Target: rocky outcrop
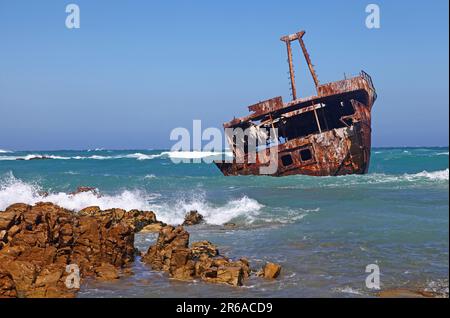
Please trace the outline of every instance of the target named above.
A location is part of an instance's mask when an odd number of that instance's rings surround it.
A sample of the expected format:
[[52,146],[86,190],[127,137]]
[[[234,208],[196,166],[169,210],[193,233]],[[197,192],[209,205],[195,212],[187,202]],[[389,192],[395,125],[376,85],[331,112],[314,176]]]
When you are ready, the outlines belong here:
[[399,288],[401,289],[390,289],[381,291],[377,293],[377,296],[381,298],[433,298],[438,297],[440,296],[432,292],[421,290],[403,289]]
[[163,226],[165,226],[165,224],[161,222],[158,222],[154,223],[147,225],[142,228],[140,232],[143,233],[156,233],[160,231]]
[[203,216],[195,210],[192,210],[185,215],[185,219],[183,223],[184,227],[185,226],[195,225],[203,222]]
[[72,297],[77,293],[77,288],[68,288],[67,279],[75,272],[79,273],[81,279],[89,276],[104,279],[110,279],[118,277],[118,269],[123,268],[134,260],[135,253],[134,244],[134,229],[126,222],[109,214],[99,216],[79,215],[50,203],[38,203],[33,206],[22,204],[15,204],[7,208],[4,212],[0,212],[0,297]]
[[[200,279],[207,282],[241,286],[251,273],[249,262],[245,259],[233,260],[221,255],[217,247],[209,241],[194,242],[189,247],[189,233],[181,226],[174,227],[157,221],[154,213],[149,211],[113,209],[103,210],[96,206],[88,207],[78,212],[70,211],[53,204],[40,202],[33,206],[25,204],[13,204],[0,213],[0,297],[74,297],[79,289],[79,282],[75,278],[85,279],[90,277],[102,280],[113,280],[132,273],[127,266],[133,261],[136,253],[134,246],[134,234],[139,231],[159,231],[157,241],[147,252],[142,254],[142,261],[150,265],[152,269],[167,272],[171,278],[181,280]],[[280,265],[268,263],[264,268],[262,277],[275,278],[280,272]]]
[[281,265],[269,262],[264,265],[264,267],[259,271],[258,271],[257,275],[266,279],[274,279],[278,277],[281,271]]
[[97,188],[93,187],[83,186],[81,186],[77,188],[76,191],[70,193],[71,195],[75,195],[86,192],[91,193],[99,197],[100,197],[100,195]]
[[158,222],[156,218],[155,213],[151,211],[146,211],[134,210],[126,211],[122,209],[115,208],[106,210],[102,210],[97,206],[92,206],[83,209],[79,211],[79,215],[88,216],[92,216],[101,219],[105,221],[109,220],[116,223],[123,222],[127,224],[132,227],[135,232],[139,232],[145,227],[149,225],[156,224],[161,224],[161,222]]
[[34,156],[27,159],[25,158],[16,158],[16,160],[21,161],[30,160],[28,161],[35,160],[48,160],[53,158],[46,156]]
[[208,241],[198,241],[200,242],[195,242],[191,244],[191,252],[192,256],[199,258],[202,254],[206,254],[209,257],[214,257],[220,254],[217,248],[217,247],[210,242]]
[[169,277],[180,280],[191,280],[195,278],[199,278],[205,281],[215,283],[222,283],[237,286],[242,286],[243,282],[250,274],[250,267],[248,261],[244,259],[233,261],[226,257],[219,255],[218,249],[211,243],[207,241],[195,242],[189,249],[189,233],[181,226],[176,227],[170,226],[165,226],[160,231],[156,244],[151,246],[146,253],[142,254],[142,261],[150,265],[152,269],[168,272]]

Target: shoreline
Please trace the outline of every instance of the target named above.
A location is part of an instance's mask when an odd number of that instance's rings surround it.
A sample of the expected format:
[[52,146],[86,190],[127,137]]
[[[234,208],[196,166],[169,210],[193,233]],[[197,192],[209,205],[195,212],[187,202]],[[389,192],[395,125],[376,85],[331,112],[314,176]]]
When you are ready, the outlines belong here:
[[[122,276],[131,274],[129,267],[135,260],[136,256],[141,255],[140,261],[149,264],[151,269],[168,273],[170,278],[182,281],[200,279],[206,282],[242,286],[245,279],[252,275],[260,276],[266,279],[275,279],[280,274],[281,266],[273,263],[268,263],[259,271],[250,268],[248,260],[244,258],[233,260],[221,254],[216,246],[205,240],[189,244],[189,234],[181,225],[173,226],[157,221],[155,213],[148,211],[114,209],[102,210],[98,207],[88,207],[78,212],[70,211],[48,202],[40,202],[33,206],[20,203],[13,204],[0,213],[0,296],[7,297],[75,297],[80,288],[80,284],[84,279],[93,277],[101,281],[108,281],[118,279]],[[134,234],[139,232],[150,233],[158,232],[158,242],[149,248],[147,252],[137,250],[134,245]],[[203,219],[197,212],[192,211],[186,215],[184,225],[188,226],[200,223]],[[75,271],[78,279],[73,288],[71,277]],[[92,191],[92,189],[84,189],[78,192]]]
[[[84,281],[109,281],[113,284],[120,279],[134,275],[131,269],[133,262],[141,262],[151,271],[161,271],[167,278],[188,282],[198,279],[207,283],[225,284],[240,288],[250,276],[260,279],[276,279],[282,270],[280,265],[268,262],[260,271],[251,267],[251,259],[240,258],[236,261],[222,255],[214,244],[205,240],[189,244],[189,233],[183,228],[196,229],[192,226],[202,222],[202,216],[196,211],[189,212],[183,225],[171,226],[158,221],[155,214],[150,211],[146,211],[114,209],[102,210],[98,207],[88,207],[78,212],[67,210],[51,203],[42,203],[33,206],[17,203],[0,212],[0,283],[0,296],[7,297],[75,297],[80,289],[70,291],[62,284],[70,273],[66,273],[63,268],[71,262],[65,257],[61,263],[59,251],[67,250],[69,241],[72,247],[71,255],[83,253],[76,249],[77,245],[86,249],[80,263],[81,289]],[[354,294],[355,297],[448,297],[448,284],[434,291],[423,287],[407,288],[409,287],[390,288],[363,295]],[[147,251],[136,251],[134,235],[150,233],[158,233],[156,244],[150,246]],[[42,237],[42,224],[47,224],[47,232],[52,226],[57,228],[58,234],[46,239]],[[69,218],[78,225],[70,227],[67,221],[58,224],[56,220]],[[99,242],[92,239],[96,231],[103,234],[104,240]],[[97,249],[108,251],[92,257],[91,252]],[[87,191],[95,191],[91,188],[86,188],[72,194],[75,195]],[[49,259],[48,250],[54,248],[53,258]],[[108,239],[116,243],[116,247],[108,245]],[[91,229],[86,236],[86,227]],[[76,234],[77,229],[85,229]],[[22,264],[18,268],[14,263]],[[30,270],[34,273],[30,279]],[[108,228],[106,232],[102,227]]]

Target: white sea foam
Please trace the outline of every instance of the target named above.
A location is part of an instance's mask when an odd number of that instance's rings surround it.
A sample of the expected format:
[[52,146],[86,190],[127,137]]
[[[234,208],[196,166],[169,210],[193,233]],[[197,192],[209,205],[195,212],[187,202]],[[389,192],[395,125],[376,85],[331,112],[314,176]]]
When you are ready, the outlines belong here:
[[0,149],[0,153],[10,153],[13,151],[2,149]]
[[3,210],[11,204],[21,202],[19,203],[34,204],[40,201],[51,202],[60,206],[71,210],[78,211],[89,206],[98,206],[102,209],[117,208],[121,208],[127,210],[135,209],[144,210],[151,210],[155,212],[159,220],[171,224],[181,224],[184,219],[185,213],[191,210],[196,210],[204,216],[206,222],[210,224],[222,224],[239,217],[243,218],[244,222],[253,222],[254,218],[263,206],[255,200],[245,196],[238,199],[231,200],[222,205],[215,205],[209,202],[202,196],[193,197],[187,200],[180,200],[169,203],[164,200],[160,200],[160,195],[156,193],[149,193],[137,190],[125,190],[114,195],[106,195],[99,196],[91,192],[85,192],[74,195],[62,192],[49,193],[46,197],[42,193],[42,189],[38,184],[28,183],[14,177],[11,171],[6,177],[0,178],[0,210]]
[[431,181],[449,181],[449,169],[448,169],[429,172],[425,170],[421,172],[417,173],[410,174],[406,173],[401,175],[375,174],[371,174],[361,177],[363,178],[367,178],[368,183],[379,183],[402,182],[408,182]]
[[197,159],[215,156],[227,155],[228,157],[230,154],[230,152],[218,152],[198,151],[172,151],[170,152],[164,152],[160,154],[165,155],[166,155],[171,158],[184,159]]
[[449,180],[449,170],[448,168],[444,170],[434,171],[433,172],[423,171],[419,173],[413,174],[404,174],[403,176],[406,180],[411,181],[413,181],[422,178],[431,180],[436,181],[442,181]]
[[81,173],[77,172],[75,172],[70,170],[65,172],[64,173],[64,174],[69,175],[78,175]]
[[196,210],[203,215],[208,224],[220,225],[236,218],[242,218],[245,223],[252,223],[263,207],[263,205],[253,199],[244,196],[238,199],[231,200],[222,205],[213,205],[200,196],[189,200],[180,200],[174,203],[165,204],[155,207],[158,217],[164,220],[170,220],[174,224],[180,224],[183,222],[185,213],[192,210]]
[[153,154],[151,155],[139,153],[135,153],[131,154],[123,156],[124,158],[128,158],[140,160],[150,160],[156,158],[158,158],[162,156],[161,154]]
[[273,207],[273,213],[267,213],[269,214],[263,213],[258,215],[258,219],[266,223],[279,224],[289,224],[296,223],[300,221],[304,218],[312,213],[316,213],[320,211],[320,208],[315,208],[309,209],[303,208],[291,209],[287,209],[284,207]]
[[326,177],[326,180],[335,180],[339,183],[333,182],[328,182],[323,186],[334,187],[338,185],[342,187],[342,182],[344,179],[346,185],[374,184],[397,183],[412,183],[414,184],[433,181],[434,182],[444,182],[449,180],[449,170],[448,168],[444,170],[433,171],[429,172],[424,170],[423,172],[409,174],[407,173],[399,175],[378,173],[374,173],[363,175],[356,175],[333,177]]
[[40,154],[30,154],[22,156],[0,156],[0,160],[28,160],[45,157],[45,158],[49,159],[70,160],[68,159],[79,160],[101,160],[124,159],[149,160],[157,158],[189,159],[198,159],[216,156],[232,156],[231,152],[213,152],[191,151],[165,151],[158,154],[145,154],[138,152],[130,154],[122,154],[109,156],[105,155],[97,155],[81,156],[81,155],[69,157],[52,155]]
[[334,289],[335,292],[348,294],[357,295],[363,295],[363,292],[357,289],[352,288],[348,286],[347,287],[339,288]]

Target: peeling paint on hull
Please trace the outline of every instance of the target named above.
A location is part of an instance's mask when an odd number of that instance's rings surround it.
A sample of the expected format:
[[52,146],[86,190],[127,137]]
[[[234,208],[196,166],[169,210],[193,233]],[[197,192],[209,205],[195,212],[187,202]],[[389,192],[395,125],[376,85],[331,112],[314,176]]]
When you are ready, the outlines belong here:
[[278,165],[275,172],[269,175],[276,176],[284,176],[298,174],[317,176],[330,176],[367,173],[370,161],[371,137],[371,110],[377,96],[371,77],[363,71],[355,77],[320,85],[301,37],[306,33],[302,31],[293,35],[282,37],[282,41],[286,42],[288,49],[288,58],[291,54],[290,41],[299,40],[316,86],[317,95],[304,98],[296,98],[292,61],[289,59],[293,100],[284,104],[280,96],[249,106],[250,115],[232,120],[224,124],[224,128],[245,128],[265,125],[269,127],[276,127],[280,133],[279,137],[285,138],[284,143],[257,152],[256,161],[249,162],[248,154],[238,149],[233,141],[229,141],[234,157],[232,162],[222,161],[214,162],[225,176],[240,175],[261,175],[261,167],[267,166],[268,158],[270,151],[277,154]]

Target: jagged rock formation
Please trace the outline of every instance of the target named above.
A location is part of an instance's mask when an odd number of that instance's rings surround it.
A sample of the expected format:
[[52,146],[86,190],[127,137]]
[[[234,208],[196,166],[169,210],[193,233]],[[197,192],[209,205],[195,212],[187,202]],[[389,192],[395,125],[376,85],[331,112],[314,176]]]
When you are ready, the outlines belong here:
[[199,224],[203,222],[203,216],[195,210],[192,210],[185,215],[185,219],[183,223],[184,226],[187,226]]
[[[189,234],[182,226],[174,227],[157,221],[155,214],[149,211],[114,209],[102,210],[96,206],[88,207],[78,212],[68,210],[51,203],[40,202],[33,206],[21,203],[13,204],[0,213],[0,297],[74,297],[79,289],[80,280],[90,277],[102,280],[113,280],[130,273],[128,265],[135,260],[134,234],[142,230],[149,232],[159,231],[157,242],[142,254],[142,260],[156,270],[168,272],[171,278],[181,280],[190,280],[197,278],[207,282],[241,286],[251,273],[249,262],[244,258],[234,261],[220,254],[216,246],[208,241],[194,242],[189,248]],[[275,278],[279,273],[280,265],[272,264],[265,267],[263,273],[265,278]]]
[[38,203],[33,206],[22,204],[13,204],[0,214],[0,297],[72,297],[77,293],[77,288],[68,288],[66,282],[73,271],[67,271],[67,266],[74,264],[79,271],[81,279],[91,276],[103,279],[114,279],[119,277],[119,270],[125,267],[134,260],[135,253],[134,242],[134,233],[138,229],[157,220],[153,212],[127,211],[116,209],[101,211],[98,207],[85,209],[78,214],[50,203]]
[[226,257],[219,255],[218,248],[208,241],[195,242],[189,249],[189,233],[181,226],[176,227],[170,226],[165,226],[160,231],[156,244],[151,246],[146,253],[142,254],[142,261],[150,265],[155,270],[159,270],[168,272],[171,278],[182,280],[191,280],[195,278],[199,278],[205,281],[215,283],[223,283],[235,286],[241,286],[244,279],[248,278],[250,274],[250,267],[247,259],[241,259],[237,261],[233,261]]

